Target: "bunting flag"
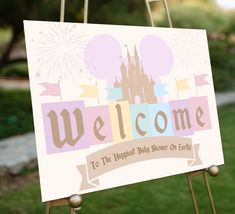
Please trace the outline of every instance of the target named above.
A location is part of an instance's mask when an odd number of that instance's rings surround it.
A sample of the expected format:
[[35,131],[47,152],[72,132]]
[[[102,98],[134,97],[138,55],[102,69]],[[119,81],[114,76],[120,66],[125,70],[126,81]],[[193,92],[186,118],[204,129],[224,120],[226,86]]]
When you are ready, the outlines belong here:
[[114,88],[111,87],[107,88],[107,90],[108,94],[106,99],[111,100],[119,100],[123,99],[123,97],[122,88]]
[[180,80],[176,80],[176,85],[177,91],[181,91],[186,90],[191,88],[187,85],[187,83],[188,79],[182,79]]
[[202,86],[205,85],[209,85],[209,83],[207,82],[208,81],[204,79],[207,77],[207,74],[202,74],[200,75],[194,75],[194,78],[196,87]]
[[158,85],[154,85],[154,92],[155,96],[158,96],[156,97],[161,96],[168,94],[168,93],[165,88],[167,85],[168,84],[156,84]]
[[82,95],[81,93],[80,97],[97,97],[98,95],[97,85],[80,85],[80,86],[83,90]]
[[40,83],[38,84],[44,87],[44,91],[39,95],[41,96],[59,96],[61,95],[59,82],[57,83],[49,83],[43,82],[45,83]]

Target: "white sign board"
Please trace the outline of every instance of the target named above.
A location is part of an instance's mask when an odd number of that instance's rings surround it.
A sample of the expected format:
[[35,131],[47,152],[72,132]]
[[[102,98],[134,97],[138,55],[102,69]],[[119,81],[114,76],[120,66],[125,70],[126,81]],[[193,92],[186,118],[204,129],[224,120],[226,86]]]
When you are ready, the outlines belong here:
[[206,32],[201,30],[105,25],[26,21],[24,23],[34,119],[42,197],[42,201],[47,201],[67,197],[73,194],[81,194],[163,177],[205,168],[211,165],[219,165],[224,163],[209,56]]

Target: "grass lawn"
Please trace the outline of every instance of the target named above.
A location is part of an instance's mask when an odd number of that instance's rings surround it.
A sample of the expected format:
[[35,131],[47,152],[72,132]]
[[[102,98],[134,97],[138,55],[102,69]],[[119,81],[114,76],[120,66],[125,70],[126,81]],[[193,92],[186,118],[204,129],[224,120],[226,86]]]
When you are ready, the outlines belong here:
[[33,124],[32,113],[31,102],[30,93],[29,91],[7,90],[0,90],[0,139],[8,137],[13,135],[22,134],[30,131],[33,130]]
[[[189,193],[185,174],[171,177],[112,189],[88,194],[83,196],[84,201],[82,209],[80,213],[99,214],[124,214],[142,213],[146,214],[157,213],[161,213],[165,214],[172,213],[176,214],[189,213],[194,213],[191,197]],[[234,126],[235,122],[235,105],[230,105],[219,110],[219,113],[225,158],[226,165],[220,167],[221,173],[218,177],[214,178],[210,177],[209,179],[217,209],[217,213],[224,214],[233,213],[235,209],[235,203],[233,203],[235,196],[235,148],[234,140],[235,136]],[[45,213],[45,205],[41,203],[39,183],[36,179],[35,183],[30,183],[15,191],[8,192],[1,196],[0,201],[0,213],[17,214],[15,213],[24,214]],[[210,207],[204,186],[202,177],[195,177],[193,181],[200,208],[200,213],[211,213]],[[57,207],[52,209],[52,213],[62,214],[70,212],[67,207]]]

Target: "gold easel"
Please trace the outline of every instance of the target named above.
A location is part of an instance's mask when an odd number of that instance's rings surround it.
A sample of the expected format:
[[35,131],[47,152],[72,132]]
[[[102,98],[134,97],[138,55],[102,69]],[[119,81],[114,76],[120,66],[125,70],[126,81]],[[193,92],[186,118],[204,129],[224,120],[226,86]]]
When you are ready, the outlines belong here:
[[192,179],[194,176],[203,175],[204,181],[207,191],[211,207],[212,213],[215,214],[216,214],[216,210],[212,195],[208,179],[208,174],[214,177],[218,175],[219,173],[219,169],[218,167],[213,165],[214,166],[210,166],[208,169],[196,171],[191,172],[186,174],[187,176],[188,183],[192,198],[195,211],[196,214],[200,213],[199,212],[195,195],[192,184]]
[[70,214],[74,214],[76,212],[74,211],[79,211],[81,209],[82,201],[82,197],[78,195],[75,194],[75,195],[70,196],[69,198],[65,198],[56,200],[48,201],[46,205],[46,214],[50,214],[51,209],[52,207],[68,205],[70,206]]
[[[199,214],[199,211],[192,183],[192,178],[199,175],[203,175],[205,185],[207,190],[210,203],[212,211],[213,214],[216,214],[216,211],[211,191],[208,179],[208,174],[212,176],[217,176],[219,173],[219,168],[215,165],[211,166],[207,169],[195,171],[186,174],[188,182],[189,188],[192,198],[195,211],[195,214]],[[66,198],[50,201],[48,201],[46,207],[46,214],[50,214],[50,210],[52,207],[64,205],[69,205],[70,207],[70,214],[73,214],[81,209],[82,199],[82,197],[76,194],[69,197],[70,198]],[[173,27],[168,7],[167,1],[165,0],[145,0],[145,2],[148,13],[150,19],[151,25],[153,28],[155,26],[154,23],[151,10],[150,3],[153,2],[163,2],[165,11],[167,16],[169,27],[171,28]],[[84,23],[88,23],[88,6],[89,0],[84,0]],[[64,20],[65,0],[61,0],[60,21],[60,22],[64,22]]]
[[163,2],[165,11],[167,16],[169,27],[171,28],[173,27],[169,11],[167,1],[165,0],[145,0],[145,2],[147,9],[151,24],[152,28],[153,27],[155,26],[152,15],[150,4],[152,2]]

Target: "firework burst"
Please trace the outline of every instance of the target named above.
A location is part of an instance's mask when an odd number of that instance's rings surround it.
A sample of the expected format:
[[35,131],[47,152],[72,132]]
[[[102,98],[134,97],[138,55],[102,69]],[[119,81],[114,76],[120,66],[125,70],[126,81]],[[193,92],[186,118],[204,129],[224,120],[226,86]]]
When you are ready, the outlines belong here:
[[47,78],[66,79],[70,79],[75,80],[81,77],[84,66],[83,61],[83,53],[87,43],[84,39],[85,35],[80,35],[77,29],[76,24],[67,24],[62,26],[60,23],[52,23],[49,27],[48,24],[45,30],[39,32],[40,36],[38,52],[38,58],[39,66],[37,71],[36,76],[42,76]]

